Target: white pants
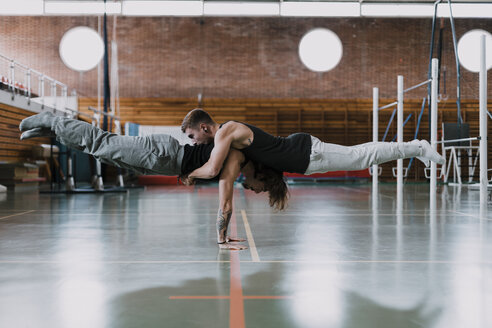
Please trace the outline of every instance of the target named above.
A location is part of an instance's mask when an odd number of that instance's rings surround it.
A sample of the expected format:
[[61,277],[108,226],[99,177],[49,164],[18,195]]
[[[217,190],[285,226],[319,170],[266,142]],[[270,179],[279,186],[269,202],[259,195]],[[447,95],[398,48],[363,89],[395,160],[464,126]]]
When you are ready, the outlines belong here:
[[397,143],[391,142],[373,142],[352,146],[344,146],[322,142],[318,138],[311,136],[312,142],[310,162],[305,173],[307,175],[332,171],[362,170],[370,167],[374,164],[379,164],[393,160],[421,156],[422,152],[421,148],[418,143],[412,142]]

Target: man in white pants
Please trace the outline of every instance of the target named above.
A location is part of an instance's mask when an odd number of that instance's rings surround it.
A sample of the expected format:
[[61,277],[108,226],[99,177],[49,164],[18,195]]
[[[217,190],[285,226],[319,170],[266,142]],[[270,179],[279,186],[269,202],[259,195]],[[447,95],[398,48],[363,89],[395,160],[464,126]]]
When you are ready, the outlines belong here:
[[399,143],[387,142],[377,142],[367,143],[350,147],[321,142],[318,138],[305,133],[296,133],[285,138],[281,137],[275,137],[256,127],[245,123],[230,121],[220,125],[213,120],[210,115],[201,109],[194,109],[184,118],[181,129],[196,144],[205,144],[214,141],[214,148],[208,162],[188,175],[188,183],[197,178],[212,178],[219,173],[230,148],[238,149],[249,159],[268,166],[280,171],[305,174],[324,173],[329,171],[348,170],[358,170],[367,168],[374,164],[379,164],[393,160],[416,157],[422,161],[428,166],[430,160],[440,164],[444,164],[444,158],[432,148],[426,140],[414,140],[410,142]]

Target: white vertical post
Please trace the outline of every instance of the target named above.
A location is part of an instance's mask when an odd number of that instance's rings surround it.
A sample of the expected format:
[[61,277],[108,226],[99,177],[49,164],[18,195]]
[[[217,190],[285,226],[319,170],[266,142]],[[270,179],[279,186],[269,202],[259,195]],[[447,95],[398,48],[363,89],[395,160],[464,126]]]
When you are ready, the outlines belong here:
[[[404,91],[403,76],[399,75],[397,79],[397,143],[403,143],[403,103]],[[402,210],[403,194],[403,159],[397,159],[397,204],[398,210]]]
[[29,102],[30,102],[31,94],[31,69],[28,69],[26,73],[27,85],[27,97]]
[[12,99],[14,99],[15,95],[15,62],[12,60],[10,63],[11,82],[12,94]]
[[[438,59],[434,58],[432,59],[431,74],[431,135],[431,147],[437,151],[437,121],[438,117],[437,113],[438,85]],[[430,206],[431,210],[436,210],[436,199],[437,177],[437,170],[436,163],[431,161],[430,191]]]
[[[474,172],[472,174],[470,171],[472,170],[473,165],[473,158],[472,160],[473,153],[472,149],[469,149],[465,152],[467,152],[468,160],[468,181],[470,184],[473,180],[473,176]],[[471,142],[470,143],[471,145]],[[473,170],[474,171],[474,168]]]
[[57,99],[56,95],[57,91],[56,83],[53,79],[51,82],[51,95],[53,103],[52,104],[53,110],[56,111],[57,109],[56,103]]
[[39,90],[41,98],[42,104],[42,108],[44,108],[45,100],[45,82],[44,83],[45,78],[44,75],[41,75],[40,80],[39,79],[40,83]]
[[75,190],[75,184],[73,176],[73,164],[72,155],[71,151],[68,151],[67,158],[67,171],[66,184],[66,188],[68,191],[72,191]]
[[[97,191],[104,191],[104,185],[102,177],[101,163],[97,158],[96,161],[96,174],[95,179],[93,182],[93,188]],[[92,125],[98,127],[100,127],[100,122],[101,114],[94,111],[93,117],[92,120]]]
[[[68,95],[67,86],[63,85],[62,84],[60,103],[61,101],[61,106],[60,104],[61,109],[63,112],[67,112],[67,103]],[[72,116],[73,114],[73,112],[69,112],[72,113],[68,115]]]
[[[374,87],[373,90],[373,142],[378,142],[378,122],[379,100],[379,91],[377,87]],[[377,207],[378,191],[378,165],[374,164],[372,167],[372,185],[373,189],[372,190],[373,208]]]
[[22,92],[24,92],[24,96],[27,98],[28,98],[27,95],[27,88],[29,76],[29,72],[30,71],[26,70],[24,81],[24,84],[20,87]]
[[480,140],[480,209],[487,209],[487,189],[488,185],[487,170],[488,170],[487,165],[488,156],[487,149],[488,136],[487,125],[487,81],[486,54],[486,39],[485,35],[482,35],[480,41],[480,58],[479,89],[479,129],[481,139]]

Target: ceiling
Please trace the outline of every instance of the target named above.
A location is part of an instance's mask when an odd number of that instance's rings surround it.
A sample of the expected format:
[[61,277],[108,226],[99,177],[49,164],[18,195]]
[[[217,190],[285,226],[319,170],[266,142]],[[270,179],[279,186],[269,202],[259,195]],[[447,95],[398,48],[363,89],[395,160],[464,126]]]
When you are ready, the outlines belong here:
[[[289,16],[294,17],[430,17],[434,15],[435,0],[326,0],[320,1],[308,0],[166,0],[94,0],[0,0],[0,15],[37,16],[80,16],[101,15],[105,13],[109,15],[136,16],[225,16],[234,17],[239,16],[256,17],[260,16],[269,17]],[[452,2],[452,15],[457,18],[492,18],[492,2],[485,0],[457,0]],[[437,14],[441,17],[450,17],[449,0],[439,1]]]

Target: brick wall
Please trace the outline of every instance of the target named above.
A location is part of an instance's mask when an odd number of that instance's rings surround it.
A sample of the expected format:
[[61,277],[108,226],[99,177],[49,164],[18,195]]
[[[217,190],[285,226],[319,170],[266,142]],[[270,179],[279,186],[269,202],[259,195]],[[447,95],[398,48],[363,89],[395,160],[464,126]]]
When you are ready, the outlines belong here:
[[[120,97],[196,97],[198,93],[203,93],[204,98],[294,98],[361,99],[371,98],[371,88],[379,85],[381,97],[394,97],[396,93],[396,75],[403,74],[407,86],[426,80],[431,19],[363,19],[277,18],[143,18],[118,17],[116,38],[119,46],[120,86]],[[64,66],[59,57],[58,46],[63,33],[74,26],[85,25],[97,29],[98,17],[3,17],[0,21],[0,54],[6,55],[58,79],[77,89],[84,97],[96,96],[97,69],[84,73],[73,72]],[[338,34],[344,46],[344,57],[335,69],[324,74],[309,72],[300,62],[297,52],[298,43],[304,33],[315,27],[327,27]],[[447,97],[455,97],[455,68],[449,22],[445,20],[443,64],[447,71]],[[478,75],[463,70],[462,90],[464,98],[478,98]],[[467,30],[479,28],[492,31],[492,20],[456,20],[458,38]],[[409,98],[419,98],[423,91],[409,93]],[[111,38],[113,18],[109,18],[109,35]],[[492,90],[492,77],[488,87]]]

